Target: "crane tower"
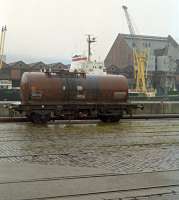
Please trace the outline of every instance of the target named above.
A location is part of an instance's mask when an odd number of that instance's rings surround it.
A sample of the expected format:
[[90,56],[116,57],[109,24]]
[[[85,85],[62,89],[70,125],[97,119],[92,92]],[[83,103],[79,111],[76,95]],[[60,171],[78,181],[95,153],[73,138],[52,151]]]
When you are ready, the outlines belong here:
[[1,30],[0,46],[0,69],[2,69],[3,65],[4,50],[5,42],[5,38],[7,29],[6,26],[3,26]]
[[128,7],[124,5],[122,7],[125,13],[125,15],[127,22],[131,37],[132,41],[133,53],[133,57],[134,73],[134,77],[136,85],[136,90],[137,92],[141,92],[146,94],[147,93],[146,84],[145,73],[146,73],[147,55],[147,51],[145,50],[141,50],[137,43],[135,35],[136,35],[135,30],[133,26],[131,18],[128,12]]

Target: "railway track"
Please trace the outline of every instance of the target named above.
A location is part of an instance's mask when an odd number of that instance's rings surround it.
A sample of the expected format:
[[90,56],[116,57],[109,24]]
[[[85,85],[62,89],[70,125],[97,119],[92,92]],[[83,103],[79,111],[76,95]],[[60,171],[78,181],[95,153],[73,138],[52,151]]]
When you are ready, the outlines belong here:
[[[145,119],[143,120],[153,119],[157,119],[155,120],[162,119],[179,119],[179,114],[151,114],[143,115],[143,114],[141,115],[125,116],[121,119],[132,120],[138,120]],[[100,122],[99,120],[61,120],[55,119],[48,123],[70,124],[92,124]],[[0,122],[29,122],[29,120],[25,117],[0,117]]]
[[[91,174],[83,175],[79,175],[67,176],[69,175],[57,177],[55,176],[56,177],[43,178],[27,179],[22,180],[6,181],[0,181],[0,184],[7,184],[18,183],[35,182],[49,181],[62,180],[80,180],[84,179],[101,178],[118,177],[126,176],[126,174],[116,173],[101,173],[97,174]],[[142,173],[129,173],[131,174],[127,174],[130,175],[139,175]],[[179,186],[179,184],[173,184],[175,185],[170,185],[173,186]],[[174,172],[177,170],[170,170],[170,172]],[[146,172],[145,174],[150,174],[150,172]],[[165,172],[167,171],[162,171]],[[156,172],[157,174],[157,171]]]
[[[155,187],[131,189],[127,190],[109,190],[96,192],[86,193],[72,194],[52,196],[50,197],[31,198],[25,199],[23,200],[48,200],[55,199],[59,200],[64,199],[81,200],[81,199],[85,200],[86,199],[88,200],[89,198],[95,200],[102,200],[100,199],[107,200],[146,200],[146,198],[150,200],[150,198],[153,200],[155,197],[155,200],[164,200],[162,199],[171,200],[178,200],[179,196],[179,191],[178,193],[179,185],[169,185],[167,186],[159,186]],[[124,198],[118,197],[116,198],[117,194],[119,196],[125,196]],[[132,195],[129,193],[136,193],[136,195]],[[176,193],[174,189],[178,189]],[[110,196],[111,197],[104,197],[107,196],[110,195]],[[151,191],[152,189],[152,195],[151,193],[150,189]],[[112,196],[114,196],[112,199],[111,195]],[[119,194],[123,193],[122,194],[122,195]]]
[[[0,181],[0,191],[5,190],[9,187],[14,188],[12,193],[15,192],[14,199],[30,200],[37,199],[90,199],[99,200],[97,199],[114,200],[118,199],[123,200],[131,199],[142,200],[151,197],[156,200],[160,197],[162,199],[167,197],[167,196],[172,198],[166,198],[169,200],[173,200],[179,198],[179,183],[178,179],[171,181],[170,177],[179,175],[178,174],[178,171],[147,173],[141,174],[137,173],[125,175],[110,173],[93,174],[85,175],[64,176],[56,177],[52,177],[29,179],[24,178],[20,180]],[[28,187],[28,191],[25,193],[18,193],[20,187],[24,188],[24,186]],[[33,190],[34,186],[38,187],[43,191],[39,192]],[[155,182],[155,178],[159,178],[157,182]],[[131,183],[130,179],[134,181],[134,183]],[[165,180],[162,180],[162,177],[165,177]],[[53,187],[49,187],[50,184]],[[146,182],[146,177],[148,179]]]

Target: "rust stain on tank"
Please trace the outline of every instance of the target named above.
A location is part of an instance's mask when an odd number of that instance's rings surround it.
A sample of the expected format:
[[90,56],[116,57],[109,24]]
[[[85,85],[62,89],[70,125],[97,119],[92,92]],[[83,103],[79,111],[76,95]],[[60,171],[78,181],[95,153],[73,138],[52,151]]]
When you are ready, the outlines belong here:
[[[23,74],[21,84],[21,89],[22,103],[26,104],[30,103],[39,104],[37,103],[52,104],[63,103],[68,101],[85,102],[108,102],[119,101],[119,99],[113,97],[116,95],[123,95],[123,98],[120,99],[120,101],[126,101],[128,94],[128,85],[127,80],[124,76],[114,75],[96,76],[92,75],[88,75],[83,77],[76,78],[72,77],[63,78],[57,75],[48,75],[42,72],[27,72]],[[32,94],[33,90],[39,95],[39,100],[37,99],[33,101]]]

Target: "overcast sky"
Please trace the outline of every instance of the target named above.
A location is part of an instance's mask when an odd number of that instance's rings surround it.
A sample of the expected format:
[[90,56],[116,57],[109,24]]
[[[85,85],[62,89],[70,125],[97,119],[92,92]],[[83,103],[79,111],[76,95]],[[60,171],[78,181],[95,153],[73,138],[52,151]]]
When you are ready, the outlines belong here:
[[8,62],[23,60],[28,63],[31,62],[35,62],[40,60],[46,62],[58,62],[56,61],[70,62],[71,56],[76,53],[84,53],[87,49],[85,34],[92,34],[97,37],[97,44],[92,48],[97,58],[103,60],[108,52],[118,33],[128,33],[128,29],[124,13],[121,7],[124,3],[129,7],[129,11],[137,28],[139,34],[166,36],[170,33],[179,42],[179,0],[0,0],[0,26],[6,24],[8,29],[6,37],[6,46],[5,50]]

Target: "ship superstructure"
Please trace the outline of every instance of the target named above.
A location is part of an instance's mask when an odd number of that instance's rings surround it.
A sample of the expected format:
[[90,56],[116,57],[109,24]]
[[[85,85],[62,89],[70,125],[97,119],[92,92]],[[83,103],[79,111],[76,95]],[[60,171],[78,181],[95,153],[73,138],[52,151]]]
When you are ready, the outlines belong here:
[[88,56],[82,55],[74,55],[72,58],[71,67],[70,65],[70,70],[71,72],[75,71],[80,72],[84,72],[88,74],[101,75],[106,75],[106,70],[104,66],[104,63],[99,61],[93,60],[91,58],[92,53],[91,52],[91,44],[97,41],[96,40],[93,36],[93,38],[91,38],[91,35],[88,35],[87,41],[88,43]]

